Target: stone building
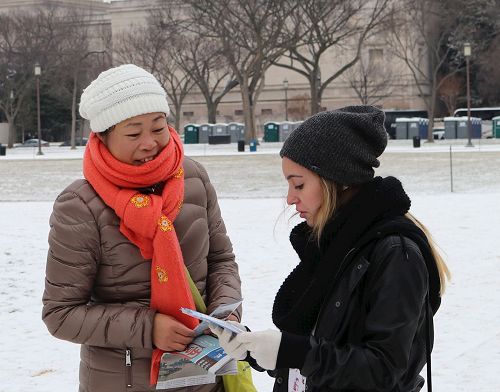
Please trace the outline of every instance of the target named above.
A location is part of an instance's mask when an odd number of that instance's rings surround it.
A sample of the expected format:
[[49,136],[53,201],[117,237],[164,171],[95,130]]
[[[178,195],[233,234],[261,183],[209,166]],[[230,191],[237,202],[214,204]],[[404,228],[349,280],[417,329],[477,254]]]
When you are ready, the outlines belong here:
[[[256,124],[261,133],[263,123],[270,120],[283,121],[286,116],[286,107],[289,120],[300,120],[309,104],[304,97],[309,95],[309,83],[303,76],[293,71],[280,67],[273,66],[266,72],[265,86],[260,95],[256,108]],[[388,82],[388,89],[377,104],[384,109],[425,109],[425,104],[420,96],[413,80],[404,66],[390,56],[384,45],[384,40],[375,38],[366,43],[361,56],[365,64],[380,63],[391,67],[393,73]],[[133,25],[143,24],[154,2],[145,0],[112,0],[105,2],[98,0],[48,0],[62,6],[86,9],[93,17],[94,24],[108,26],[113,40]],[[349,83],[348,75],[332,82],[323,94],[322,107],[327,109],[362,103]],[[194,89],[187,97],[184,102],[181,115],[181,125],[188,123],[202,123],[207,121],[207,111],[203,96]],[[243,122],[243,113],[239,89],[235,88],[224,97],[218,108],[218,122]],[[327,78],[333,72],[331,64],[337,64],[345,57],[343,53],[338,53],[333,49],[323,57],[321,68],[323,78]],[[36,0],[0,0],[0,11],[17,8],[31,7],[41,4]],[[176,7],[183,3],[176,0],[171,0]],[[95,37],[98,46],[99,39]]]

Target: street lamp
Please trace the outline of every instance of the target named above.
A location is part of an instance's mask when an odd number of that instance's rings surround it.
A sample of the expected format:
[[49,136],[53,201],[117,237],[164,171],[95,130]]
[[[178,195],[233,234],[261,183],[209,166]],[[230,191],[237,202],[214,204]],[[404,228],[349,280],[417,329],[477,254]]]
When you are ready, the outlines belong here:
[[464,55],[466,62],[466,72],[467,104],[467,108],[468,124],[467,122],[468,130],[468,142],[465,147],[474,147],[471,141],[472,131],[471,123],[470,100],[470,78],[469,61],[471,54],[471,47],[470,43],[464,43],[463,49],[464,51]]
[[285,121],[288,121],[288,97],[287,93],[289,85],[288,80],[285,78],[283,81],[283,86],[285,93]]
[[40,85],[41,67],[39,63],[36,63],[34,67],[34,72],[36,79],[36,83],[37,105],[37,127],[38,147],[38,151],[37,155],[43,155],[43,153],[41,149],[41,129],[40,108]]

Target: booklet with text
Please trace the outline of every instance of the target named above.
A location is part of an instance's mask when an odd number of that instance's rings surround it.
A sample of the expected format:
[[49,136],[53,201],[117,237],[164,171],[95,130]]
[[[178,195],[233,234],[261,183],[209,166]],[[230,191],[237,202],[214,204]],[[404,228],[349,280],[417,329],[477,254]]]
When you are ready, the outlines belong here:
[[[189,309],[187,310],[194,313],[190,315],[203,320],[195,330],[196,338],[187,346],[185,350],[178,352],[166,352],[162,355],[156,389],[165,389],[187,387],[187,386],[214,383],[216,382],[216,375],[237,374],[237,364],[235,360],[228,356],[220,346],[217,338],[211,335],[202,334],[208,327],[208,322],[221,322],[235,329],[235,326],[215,317],[225,318],[235,311],[242,301],[237,302],[220,306],[209,315],[193,311]],[[204,319],[200,317],[209,317]]]
[[216,375],[237,374],[237,364],[235,360],[228,356],[220,346],[217,337],[202,334],[197,337],[189,344],[185,350],[178,352],[165,352],[161,358],[159,374],[156,389],[161,389],[176,388],[202,384],[215,383],[215,379]]

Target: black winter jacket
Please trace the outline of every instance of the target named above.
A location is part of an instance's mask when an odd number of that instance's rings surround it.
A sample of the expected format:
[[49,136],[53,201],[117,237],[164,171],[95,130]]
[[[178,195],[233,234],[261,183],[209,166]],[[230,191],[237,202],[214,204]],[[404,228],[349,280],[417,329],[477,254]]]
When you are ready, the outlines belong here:
[[[419,391],[423,384],[423,379],[418,375],[425,364],[425,301],[428,284],[427,271],[421,253],[413,241],[404,238],[408,259],[403,253],[402,239],[397,236],[391,236],[378,241],[369,260],[363,254],[353,257],[339,283],[330,294],[320,313],[314,334],[308,342],[284,331],[277,365],[290,363],[290,367],[301,364],[296,352],[307,352],[300,370],[307,379],[308,391]],[[288,391],[288,369],[277,369],[274,391]],[[379,265],[374,270],[370,270],[370,264]]]
[[[432,345],[432,314],[436,311],[441,300],[435,296],[438,288],[439,277],[425,237],[416,226],[405,217],[401,215],[379,219],[356,240],[339,265],[338,272],[328,285],[328,290],[319,310],[313,330],[307,335],[281,329],[283,334],[277,361],[277,369],[270,373],[276,378],[274,392],[288,392],[288,374],[290,368],[297,368],[306,379],[307,392],[326,391],[344,392],[363,391],[416,392],[422,388],[425,380],[419,375],[426,361],[426,327],[430,325],[429,337]],[[329,246],[334,246],[328,242],[321,245],[316,255],[305,237],[307,233],[303,224],[292,231],[291,241],[303,263],[328,263]],[[427,300],[431,280],[431,298]],[[430,315],[430,324],[427,323],[426,314]],[[303,260],[309,258],[317,260]]]

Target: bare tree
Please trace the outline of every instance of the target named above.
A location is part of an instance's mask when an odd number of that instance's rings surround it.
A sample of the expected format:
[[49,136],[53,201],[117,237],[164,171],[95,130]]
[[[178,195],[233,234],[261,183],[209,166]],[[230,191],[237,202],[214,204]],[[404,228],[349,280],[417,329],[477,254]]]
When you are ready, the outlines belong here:
[[[196,21],[198,31],[204,36],[216,43],[240,88],[242,100],[247,141],[256,137],[255,126],[255,106],[265,82],[264,77],[266,70],[284,52],[283,45],[296,38],[297,26],[291,23],[291,15],[297,6],[296,2],[289,0],[187,0],[186,3],[189,7],[188,12],[192,21]],[[289,29],[293,32],[291,35]]]
[[446,78],[444,82],[440,84],[438,92],[439,99],[444,103],[447,109],[448,115],[452,116],[457,106],[457,102],[458,98],[463,90],[464,84],[463,78],[458,75],[453,75],[453,76]]
[[310,110],[310,96],[307,94],[299,94],[292,96],[289,100],[289,104],[288,111],[292,119],[296,121],[303,120],[309,116]]
[[60,70],[58,74],[62,86],[67,85],[66,81],[72,81],[68,87],[71,95],[71,122],[70,141],[71,149],[76,149],[76,133],[77,105],[78,93],[81,89],[81,86],[85,84],[98,73],[108,67],[111,63],[110,49],[111,37],[111,32],[102,25],[96,25],[91,23],[91,15],[83,10],[75,9],[71,9],[64,12],[63,18],[65,22],[61,27],[64,32],[64,38],[61,44],[61,53],[58,66]]
[[207,108],[208,123],[217,123],[217,107],[225,95],[238,84],[232,75],[224,57],[220,54],[219,49],[210,39],[205,39],[188,33],[188,35],[180,38],[177,47],[183,46],[184,51],[175,51],[173,55],[178,64],[195,83],[199,89],[205,100]]
[[496,106],[500,105],[500,74],[498,71],[498,60],[500,57],[500,33],[490,45],[483,58],[481,58],[479,66],[479,72],[477,73],[478,81],[478,89],[481,93],[481,95],[488,104],[492,106]]
[[[471,5],[464,1],[438,0],[403,0],[388,35],[388,43],[396,57],[402,60],[406,65],[417,89],[426,106],[429,118],[429,129],[427,141],[433,142],[432,132],[436,107],[436,99],[443,84],[463,70],[464,66],[463,50],[464,32],[471,29],[470,25],[459,22],[469,11],[471,6],[478,7],[477,2]],[[484,3],[490,0],[479,0]]]
[[[374,105],[391,95],[393,88],[392,86],[393,72],[388,63],[383,58],[373,57],[368,58],[361,56],[357,64],[349,69],[346,73],[346,78],[349,84],[354,91],[362,104],[367,105]],[[379,49],[371,49],[380,53],[384,53]]]
[[215,40],[203,36],[196,26],[196,22],[186,17],[186,7],[172,7],[169,2],[160,1],[157,8],[152,9],[149,14],[149,25],[163,31],[169,30],[169,41],[172,47],[171,54],[177,64],[183,71],[195,84],[204,98],[207,105],[208,123],[217,123],[217,108],[222,99],[237,83],[232,76],[229,68],[221,54],[220,47]]
[[40,63],[43,69],[52,69],[57,60],[60,50],[60,44],[62,40],[62,32],[60,28],[61,20],[59,13],[60,9],[56,6],[48,3],[42,3],[39,7],[29,11],[22,11],[0,14],[0,79],[4,81],[0,87],[0,108],[4,113],[9,123],[9,133],[8,148],[13,147],[16,135],[15,122],[21,108],[34,83],[33,71],[35,63]]
[[176,130],[179,131],[182,104],[188,93],[192,89],[194,82],[188,73],[175,61],[174,54],[177,49],[172,38],[175,31],[173,26],[164,26],[155,22],[154,20],[148,19],[147,25],[133,27],[128,32],[122,33],[114,47],[117,58],[121,63],[133,63],[141,66],[156,76],[159,81],[167,92],[168,97],[173,105],[171,110],[175,125]]
[[[275,65],[293,70],[302,75],[308,80],[310,86],[311,106],[311,115],[321,110],[321,101],[324,90],[359,60],[362,46],[369,37],[377,32],[384,24],[391,9],[392,0],[375,0],[371,1],[359,0],[303,0],[294,16],[293,23],[304,29],[304,33],[299,41],[284,45],[285,54],[279,61],[275,61]],[[321,62],[328,50],[334,48],[345,55],[344,60],[340,62],[337,68],[330,67],[334,70],[326,75],[325,70],[321,71]],[[342,55],[337,57],[342,60]]]

